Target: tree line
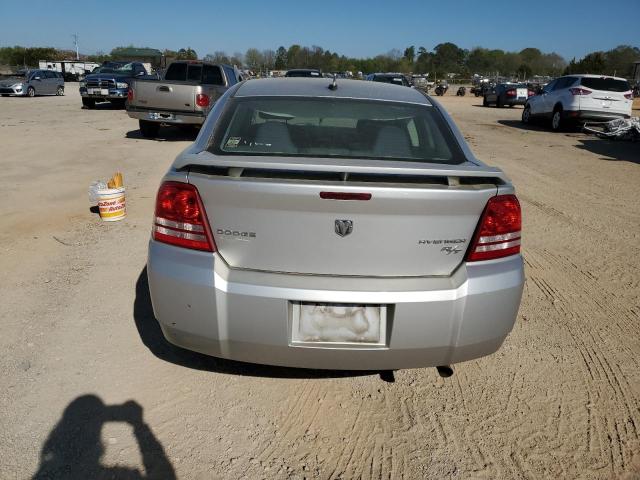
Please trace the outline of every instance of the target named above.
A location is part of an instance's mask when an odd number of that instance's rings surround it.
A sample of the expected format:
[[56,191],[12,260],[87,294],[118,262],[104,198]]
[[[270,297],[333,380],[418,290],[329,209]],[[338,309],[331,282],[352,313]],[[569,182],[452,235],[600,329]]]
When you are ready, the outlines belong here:
[[[230,55],[223,51],[215,51],[202,56],[205,60],[236,65],[258,72],[296,68],[318,68],[326,72],[350,71],[367,73],[388,71],[424,74],[428,73],[433,77],[441,77],[451,74],[468,79],[472,74],[511,76],[526,78],[536,75],[555,76],[572,73],[589,73],[620,76],[630,78],[633,73],[633,62],[640,59],[640,48],[627,45],[622,45],[607,51],[598,51],[590,53],[580,60],[573,59],[568,62],[556,52],[545,53],[536,48],[526,48],[517,52],[477,47],[470,50],[464,49],[451,42],[437,44],[431,51],[423,47],[408,46],[404,50],[394,49],[384,54],[366,58],[347,57],[318,46],[309,47],[293,44],[287,48],[280,46],[276,50],[249,48],[245,53],[237,52]],[[75,58],[75,52],[47,47],[0,47],[0,64],[36,66],[41,59],[56,60]],[[191,47],[163,51],[167,59],[195,59],[200,58]],[[83,60],[100,62],[118,57],[118,52],[127,47],[116,47],[108,54],[99,51],[94,55],[82,55]]]

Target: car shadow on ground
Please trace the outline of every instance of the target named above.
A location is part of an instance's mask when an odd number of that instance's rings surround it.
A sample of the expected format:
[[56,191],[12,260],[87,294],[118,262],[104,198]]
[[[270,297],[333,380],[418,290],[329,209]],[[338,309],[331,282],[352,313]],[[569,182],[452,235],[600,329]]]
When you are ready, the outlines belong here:
[[170,126],[168,127],[160,127],[160,129],[157,136],[153,138],[148,137],[144,137],[139,129],[128,131],[125,136],[128,139],[133,139],[155,141],[186,141],[193,142],[196,138],[199,131],[195,129],[192,129]]
[[543,131],[550,132],[549,128],[545,128],[541,123],[533,123],[525,124],[518,120],[497,120],[498,124],[509,127],[523,130],[534,131]]
[[101,103],[96,103],[94,107],[93,108],[89,108],[85,106],[80,107],[84,110],[120,110],[125,111],[125,109],[124,105],[117,104],[113,104],[110,102],[99,102]]
[[[110,478],[140,480],[147,478],[170,480],[176,480],[175,471],[165,452],[163,447],[143,418],[143,409],[137,402],[130,400],[120,405],[107,405],[97,396],[89,394],[77,397],[65,409],[61,419],[52,430],[42,448],[40,456],[40,464],[32,480],[57,479],[72,480],[84,478],[89,479],[103,479]],[[101,459],[106,450],[101,438],[103,425],[110,422],[118,422],[130,424],[137,442],[145,472],[129,467],[101,465]]]
[[621,140],[610,140],[596,137],[594,138],[579,139],[580,144],[576,147],[582,150],[586,150],[599,155],[601,160],[610,161],[625,161],[637,164],[640,164],[640,142],[636,142]]
[[214,357],[186,350],[172,345],[166,340],[154,315],[151,302],[148,283],[147,271],[146,266],[140,274],[136,284],[136,296],[133,309],[134,321],[141,339],[145,346],[157,357],[165,361],[188,368],[226,374],[248,376],[278,378],[337,378],[372,375],[379,375],[382,380],[389,382],[394,381],[392,372],[362,371],[324,370],[282,367],[253,364]]

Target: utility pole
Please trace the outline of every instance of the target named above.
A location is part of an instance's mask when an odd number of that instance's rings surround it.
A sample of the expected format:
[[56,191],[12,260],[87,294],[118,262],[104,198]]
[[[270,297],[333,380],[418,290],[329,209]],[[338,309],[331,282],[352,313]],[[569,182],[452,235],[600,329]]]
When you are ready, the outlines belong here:
[[76,60],[79,60],[79,56],[78,41],[78,34],[72,34],[73,40],[74,38],[74,43],[76,51]]

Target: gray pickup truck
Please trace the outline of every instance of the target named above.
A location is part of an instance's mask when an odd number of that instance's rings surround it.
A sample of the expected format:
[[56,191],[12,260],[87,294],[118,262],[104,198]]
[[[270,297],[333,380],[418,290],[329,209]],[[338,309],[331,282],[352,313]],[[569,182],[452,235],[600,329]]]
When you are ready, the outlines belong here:
[[130,117],[138,119],[141,133],[146,137],[156,137],[160,126],[165,125],[201,126],[214,103],[227,89],[242,80],[240,73],[235,68],[228,65],[220,65],[202,61],[177,61],[170,64],[162,80],[150,79],[136,79],[130,84],[126,109]]

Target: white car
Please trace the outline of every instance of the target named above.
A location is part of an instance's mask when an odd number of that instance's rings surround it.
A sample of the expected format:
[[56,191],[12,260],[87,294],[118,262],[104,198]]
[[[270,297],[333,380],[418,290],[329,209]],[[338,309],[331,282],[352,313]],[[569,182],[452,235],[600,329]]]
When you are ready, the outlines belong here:
[[522,123],[528,123],[537,118],[549,119],[552,130],[559,131],[568,123],[583,123],[590,120],[597,121],[606,121],[618,118],[627,118],[631,117],[633,97],[630,84],[623,78],[581,74],[559,77],[548,84],[537,94],[529,98],[526,103],[522,114]]

